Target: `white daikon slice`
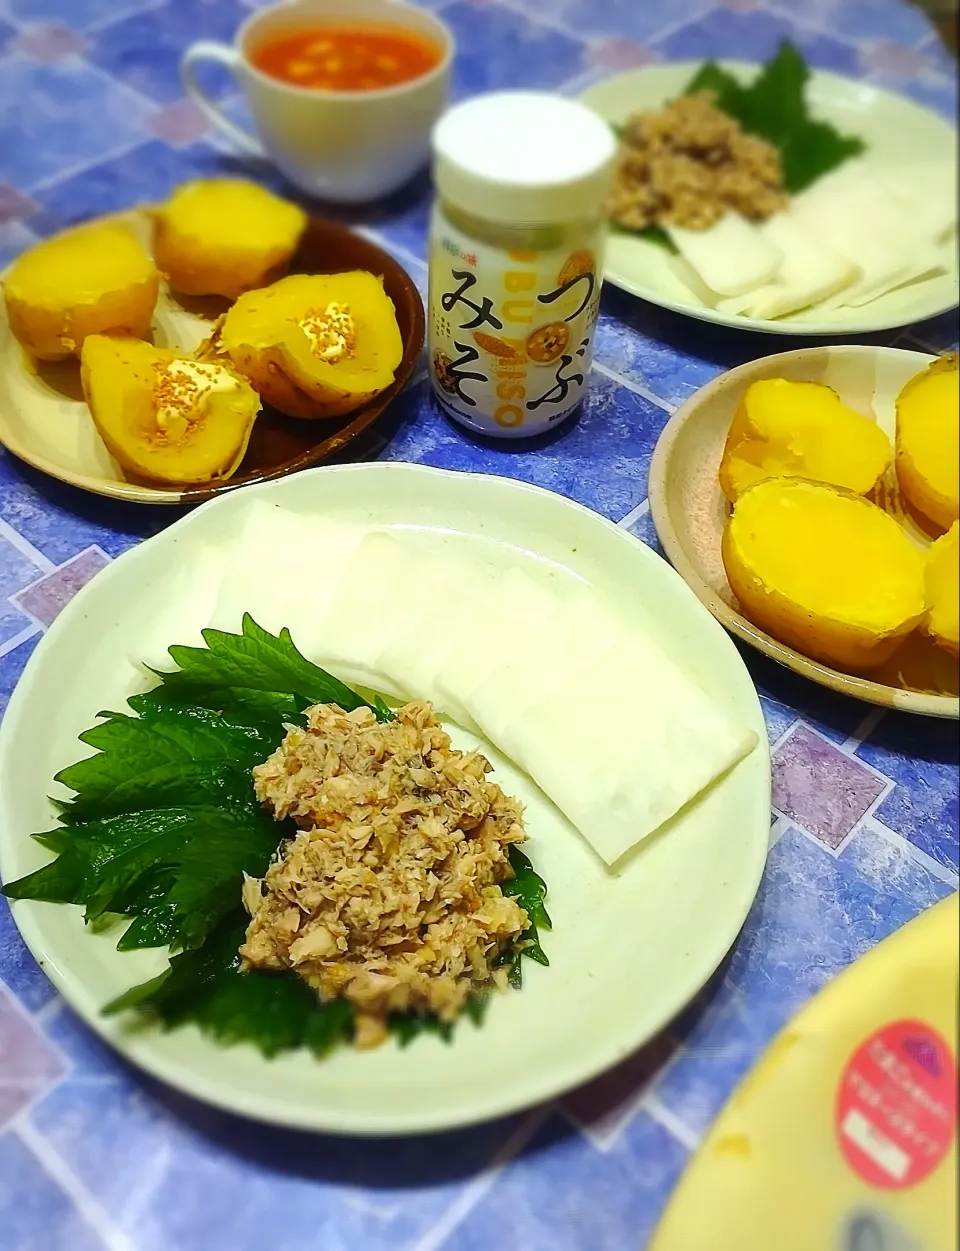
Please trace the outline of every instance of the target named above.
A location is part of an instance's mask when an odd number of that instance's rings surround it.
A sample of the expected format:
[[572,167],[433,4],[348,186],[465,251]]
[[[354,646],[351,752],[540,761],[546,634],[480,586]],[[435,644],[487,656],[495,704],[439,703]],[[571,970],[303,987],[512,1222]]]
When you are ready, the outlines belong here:
[[222,545],[192,540],[179,556],[175,570],[159,584],[148,591],[149,612],[147,630],[131,659],[138,668],[168,671],[177,668],[167,649],[173,644],[200,647],[204,645],[202,630],[211,623],[226,562],[226,550]]
[[723,297],[708,287],[690,263],[682,255],[672,255],[668,258],[667,265],[684,286],[691,293],[707,307],[716,307],[721,301]]
[[735,296],[759,287],[773,279],[782,264],[783,256],[778,246],[763,236],[757,228],[739,214],[728,212],[713,226],[706,230],[694,230],[667,225],[666,231],[684,259],[691,265],[706,287],[722,296]]
[[522,768],[526,768],[524,735],[512,732],[527,709],[541,701],[553,690],[563,690],[571,677],[622,638],[626,628],[621,618],[609,610],[594,588],[583,586],[562,600],[516,644],[502,664],[493,669],[466,699],[470,714],[483,733],[505,754]]
[[547,618],[558,604],[558,593],[516,567],[497,581],[484,613],[465,625],[457,646],[449,652],[436,675],[437,704],[470,729],[477,727],[470,697],[483,680],[519,647],[525,638]]
[[723,301],[717,306],[723,311],[755,318],[773,319],[818,303],[837,293],[854,281],[859,272],[856,265],[817,242],[813,235],[790,211],[774,215],[758,227],[762,235],[776,245],[782,252],[783,262],[774,280],[753,291]]
[[861,167],[859,177],[839,169],[793,199],[793,211],[802,225],[828,247],[857,266],[861,274],[838,294],[829,303],[847,306],[860,306],[936,267],[940,261],[933,243],[918,239],[906,211],[887,197],[865,169]]
[[905,211],[917,236],[939,243],[957,223],[957,161],[932,159],[916,160],[891,165],[875,158],[867,162],[868,174],[891,200]]
[[238,632],[246,611],[264,628],[277,635],[282,627],[289,628],[297,645],[307,654],[314,626],[326,616],[351,559],[366,532],[361,526],[301,514],[258,500],[251,504],[230,549],[211,623],[219,628]]
[[379,659],[394,633],[396,620],[403,617],[404,609],[422,566],[422,557],[416,547],[386,531],[373,531],[366,534],[350,558],[326,617],[315,622],[310,632],[310,657],[345,681],[372,687],[392,695],[400,693],[386,679],[379,667]]
[[395,621],[393,634],[378,659],[378,668],[407,699],[426,699],[432,701],[437,708],[461,723],[470,723],[464,708],[457,702],[451,706],[436,689],[438,675],[448,656],[470,636],[477,646],[486,646],[485,635],[491,620],[488,609],[496,584],[488,572],[471,560],[426,559],[409,597],[411,610]]
[[674,816],[756,745],[756,734],[727,715],[709,696],[665,655],[657,643],[640,629],[630,629],[624,639],[560,682],[540,703],[524,712],[509,728],[508,737],[518,740],[527,771],[609,866]]

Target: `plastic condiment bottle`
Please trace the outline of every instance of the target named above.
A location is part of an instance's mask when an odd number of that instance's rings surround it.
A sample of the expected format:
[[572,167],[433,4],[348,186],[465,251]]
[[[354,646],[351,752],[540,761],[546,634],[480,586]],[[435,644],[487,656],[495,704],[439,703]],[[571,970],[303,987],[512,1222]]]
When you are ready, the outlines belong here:
[[547,93],[519,91],[485,94],[451,108],[433,131],[434,172],[438,195],[431,222],[429,292],[429,369],[437,400],[450,417],[478,434],[511,438],[534,436],[563,422],[582,400],[588,383],[601,283],[605,200],[610,186],[616,145],[610,126],[583,104]]

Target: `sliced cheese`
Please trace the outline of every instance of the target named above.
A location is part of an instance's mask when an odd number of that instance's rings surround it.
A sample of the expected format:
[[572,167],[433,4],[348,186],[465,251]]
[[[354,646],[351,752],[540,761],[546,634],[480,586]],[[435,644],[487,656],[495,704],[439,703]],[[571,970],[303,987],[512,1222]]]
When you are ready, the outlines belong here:
[[783,255],[778,245],[761,234],[757,227],[738,214],[729,212],[708,230],[694,230],[667,225],[666,230],[671,240],[708,289],[722,296],[735,296],[757,288],[772,280],[782,264]]
[[853,282],[860,272],[855,264],[824,246],[793,212],[789,211],[773,216],[758,227],[761,234],[779,248],[783,256],[783,262],[773,281],[747,293],[720,302],[717,307],[723,311],[755,318],[772,319],[806,308],[836,294]]

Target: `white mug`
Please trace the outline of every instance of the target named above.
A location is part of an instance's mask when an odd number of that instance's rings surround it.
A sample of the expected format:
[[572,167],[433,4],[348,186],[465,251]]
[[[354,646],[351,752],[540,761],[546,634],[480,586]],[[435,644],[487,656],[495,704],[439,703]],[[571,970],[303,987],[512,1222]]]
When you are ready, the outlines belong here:
[[[434,15],[396,0],[289,0],[253,14],[240,28],[233,46],[207,41],[194,42],[184,54],[180,70],[186,91],[213,124],[245,152],[271,160],[292,183],[308,193],[333,202],[354,203],[375,199],[397,190],[428,162],[430,130],[446,104],[454,45],[451,30]],[[351,25],[364,23],[405,28],[433,40],[441,50],[441,61],[426,74],[398,85],[372,90],[334,91],[296,86],[265,74],[251,62],[251,53],[261,42],[322,23],[341,22]],[[195,65],[212,60],[228,67],[241,85],[260,138],[232,122],[203,92],[195,79]]]

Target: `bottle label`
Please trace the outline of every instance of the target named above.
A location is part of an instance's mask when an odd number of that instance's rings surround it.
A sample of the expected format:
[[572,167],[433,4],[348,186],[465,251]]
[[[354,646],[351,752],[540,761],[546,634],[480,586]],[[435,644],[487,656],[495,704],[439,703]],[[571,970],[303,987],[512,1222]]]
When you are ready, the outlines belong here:
[[429,368],[435,394],[449,415],[480,434],[503,437],[528,437],[549,430],[570,415],[582,398],[588,382],[601,285],[595,249],[584,247],[544,251],[499,249],[467,239],[436,211],[431,238],[429,289]]

